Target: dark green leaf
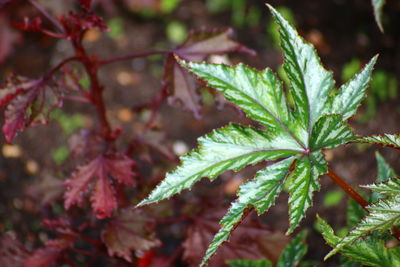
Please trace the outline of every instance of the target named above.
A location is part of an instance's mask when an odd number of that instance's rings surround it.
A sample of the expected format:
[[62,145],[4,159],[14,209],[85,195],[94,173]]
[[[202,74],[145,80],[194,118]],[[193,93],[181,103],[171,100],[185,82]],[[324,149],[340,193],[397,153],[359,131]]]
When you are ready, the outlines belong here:
[[359,138],[360,139],[355,140],[355,142],[362,143],[378,144],[379,145],[391,147],[398,149],[400,149],[400,135],[398,134],[385,134],[381,135],[376,135]]
[[281,254],[277,264],[277,267],[294,267],[299,265],[301,259],[303,258],[307,251],[307,246],[305,242],[307,234],[307,232],[306,231],[302,231],[296,236],[295,236]]
[[[400,251],[400,247],[390,248],[385,248],[385,243],[383,239],[379,239],[368,237],[364,240],[356,240],[353,244],[342,247],[341,254],[345,256],[350,258],[351,260],[359,262],[365,265],[372,266],[380,267],[384,266],[393,267],[400,266],[400,259],[399,255]],[[324,220],[317,216],[317,226],[319,231],[323,236],[325,240],[329,246],[334,247],[340,242],[340,237],[336,236],[333,230]]]
[[169,172],[166,177],[152,192],[149,197],[141,202],[139,206],[159,201],[168,198],[184,189],[189,188],[196,182],[203,177],[208,177],[212,180],[226,170],[238,170],[247,165],[256,163],[262,160],[272,160],[297,154],[301,152],[299,146],[291,139],[287,139],[283,133],[275,132],[267,132],[254,129],[254,128],[232,124],[228,126],[214,131],[210,134],[203,137],[199,138],[199,148],[180,158],[182,162],[180,166],[173,171]]
[[260,215],[265,212],[275,203],[275,199],[282,189],[284,180],[288,173],[290,167],[295,159],[296,158],[292,157],[269,166],[257,173],[253,180],[251,180],[241,185],[238,194],[238,198],[231,206],[228,212],[221,221],[220,223],[222,227],[218,233],[216,234],[207,251],[202,263],[203,266],[207,261],[216,251],[219,246],[224,242],[228,240],[230,234],[233,230],[241,221],[244,213],[248,206],[249,205],[253,206]]

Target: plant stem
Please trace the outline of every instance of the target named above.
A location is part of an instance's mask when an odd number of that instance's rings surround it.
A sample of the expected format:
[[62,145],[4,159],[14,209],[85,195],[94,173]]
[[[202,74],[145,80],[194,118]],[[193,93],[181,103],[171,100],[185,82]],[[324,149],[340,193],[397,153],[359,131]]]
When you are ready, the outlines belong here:
[[96,107],[97,113],[101,124],[103,137],[107,140],[112,140],[111,128],[106,116],[106,111],[104,101],[102,94],[104,88],[100,83],[98,77],[98,69],[99,65],[97,60],[95,57],[88,55],[86,50],[81,43],[81,39],[73,41],[73,45],[75,49],[76,56],[80,59],[89,77],[90,82],[91,94],[91,100],[92,104]]
[[34,0],[29,0],[30,3],[45,17],[61,32],[64,32],[64,29],[60,23],[52,16],[43,8]]
[[122,56],[116,57],[111,58],[98,61],[98,65],[100,66],[116,62],[120,61],[127,60],[140,57],[145,57],[153,55],[166,54],[172,53],[176,51],[174,50],[146,50],[148,51],[143,51],[136,53],[126,55]]
[[327,175],[338,185],[352,198],[361,206],[367,211],[366,206],[370,205],[369,204],[367,201],[352,188],[331,169],[329,167]]
[[57,71],[63,66],[67,63],[71,62],[72,61],[79,61],[80,59],[80,57],[75,56],[73,57],[66,58],[59,63],[43,76],[43,80],[46,80],[52,77],[56,71]]
[[[342,179],[331,169],[329,167],[328,172],[328,176],[337,184],[351,197],[362,207],[368,212],[369,212],[366,208],[369,204],[366,200],[353,189]],[[396,239],[400,241],[400,231],[395,227],[393,227],[392,230],[393,235]]]

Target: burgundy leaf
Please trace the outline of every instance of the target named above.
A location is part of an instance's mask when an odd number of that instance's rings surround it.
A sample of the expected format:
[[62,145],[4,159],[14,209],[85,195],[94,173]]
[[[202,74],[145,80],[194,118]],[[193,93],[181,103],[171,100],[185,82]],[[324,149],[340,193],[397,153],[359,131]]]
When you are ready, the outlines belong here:
[[144,214],[138,210],[129,210],[120,211],[120,214],[107,225],[102,232],[101,236],[103,241],[107,247],[109,256],[113,256],[115,255],[123,258],[129,262],[132,262],[131,250],[132,250],[139,254],[149,250],[154,247],[160,246],[161,242],[154,236],[155,223]]
[[[225,263],[226,260],[235,259],[261,259],[266,258],[274,262],[276,262],[283,248],[285,247],[289,240],[285,235],[279,232],[273,232],[264,225],[260,224],[258,220],[248,217],[241,223],[233,233],[229,242],[224,243],[220,248],[217,254],[213,256],[209,262],[208,266],[213,267],[227,266]],[[212,240],[215,234],[220,229],[219,221],[225,212],[221,211],[212,211],[204,215],[197,217],[187,230],[187,237],[183,244],[184,250],[183,259],[192,266],[198,266],[202,259],[208,246]]]
[[97,155],[100,154],[103,149],[103,139],[101,135],[87,129],[83,129],[78,132],[73,134],[68,140],[68,144],[71,151],[73,153],[77,156],[82,156],[85,158],[93,158]]
[[[242,52],[252,54],[256,53],[241,44],[231,39],[232,31],[229,27],[228,29],[214,30],[210,31],[204,30],[191,32],[185,42],[174,51],[175,55],[187,60],[194,61],[204,61],[209,55],[216,54],[223,54],[233,52]],[[176,62],[175,56],[171,54],[167,57],[165,65],[164,78],[163,78],[167,89],[171,95],[168,100],[171,105],[179,102],[187,109],[193,112],[194,116],[199,119],[200,115],[200,97],[196,89],[196,80]]]
[[47,248],[38,249],[24,262],[23,266],[26,267],[48,267],[50,266],[57,261],[58,258],[61,251],[60,249],[51,247],[45,247]]
[[93,208],[98,218],[103,218],[111,216],[111,212],[118,206],[115,197],[115,191],[111,181],[113,181],[131,186],[135,185],[134,180],[135,174],[132,170],[135,162],[125,155],[116,153],[109,155],[102,155],[97,157],[86,165],[78,167],[72,177],[66,181],[67,191],[65,194],[65,208],[68,209],[74,204],[80,202],[84,193],[89,190],[91,184],[94,179],[97,179],[94,191],[92,193],[91,199]]
[[29,255],[29,252],[23,245],[16,237],[15,235],[10,232],[6,232],[0,239],[0,258],[1,266],[6,267],[21,267],[26,259]]
[[13,75],[9,78],[4,86],[0,87],[0,107],[8,105],[5,112],[5,122],[2,128],[6,138],[6,141],[9,142],[20,132],[24,130],[28,126],[33,126],[37,124],[44,124],[48,122],[49,115],[53,109],[62,105],[61,96],[61,89],[58,84],[51,80],[32,80],[22,77]]
[[91,9],[90,8],[92,1],[93,0],[79,0],[79,2],[83,8],[89,10],[87,9]]
[[38,200],[43,205],[51,204],[61,197],[64,191],[63,181],[60,179],[55,177],[55,175],[48,173],[44,173],[40,175],[39,179],[32,184],[26,189],[26,193],[33,198]]
[[105,24],[102,18],[99,17],[92,12],[87,9],[85,9],[83,13],[76,14],[71,12],[67,15],[63,15],[60,17],[60,21],[65,31],[67,38],[75,41],[76,42],[80,42],[82,38],[85,31],[91,29],[96,29],[102,31],[108,30],[108,28]]
[[117,201],[115,195],[114,187],[110,184],[110,180],[104,176],[99,178],[96,184],[95,190],[92,195],[91,198],[93,210],[96,212],[96,216],[100,219],[110,216],[112,211],[117,208]]
[[175,161],[177,156],[173,153],[171,145],[166,138],[166,134],[160,131],[152,130],[146,130],[143,134],[139,135],[134,139],[132,144],[140,159],[148,162],[152,162],[155,154],[154,152],[156,152],[160,155],[171,161]]

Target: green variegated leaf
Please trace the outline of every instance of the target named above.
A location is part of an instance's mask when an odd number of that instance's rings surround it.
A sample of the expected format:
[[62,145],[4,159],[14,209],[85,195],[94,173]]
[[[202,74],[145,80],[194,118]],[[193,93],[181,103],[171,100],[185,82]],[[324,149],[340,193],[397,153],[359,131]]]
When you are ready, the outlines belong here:
[[379,145],[391,147],[398,149],[400,149],[400,134],[384,134],[382,135],[376,135],[359,138],[360,139],[355,140],[355,142],[362,143],[378,144]]
[[[345,246],[341,249],[341,254],[349,258],[354,261],[356,261],[368,266],[373,266],[380,267],[384,266],[393,267],[400,266],[400,247],[390,248],[385,247],[385,242],[383,239],[379,239],[371,237],[367,237],[366,239],[362,240],[356,240],[353,244]],[[340,242],[340,237],[336,236],[333,230],[324,220],[317,216],[317,227],[319,231],[323,236],[325,240],[329,246],[334,247]]]
[[386,231],[395,226],[400,224],[400,196],[395,196],[395,197],[386,199],[382,199],[376,203],[369,206],[367,208],[370,213],[366,215],[362,221],[345,237],[337,243],[333,250],[324,258],[328,258],[343,248],[343,247],[352,243],[356,240],[374,231]]
[[318,120],[313,128],[310,141],[310,146],[312,149],[329,148],[333,148],[353,140],[355,136],[352,132],[348,125],[344,123],[341,115],[334,114],[336,115],[326,115],[322,117]]
[[293,139],[289,139],[281,132],[270,132],[262,131],[249,127],[232,124],[226,127],[215,130],[210,134],[198,139],[199,144],[199,148],[182,157],[180,166],[167,174],[166,178],[154,189],[147,199],[143,200],[138,206],[160,201],[180,192],[184,189],[190,188],[193,184],[203,177],[207,177],[213,179],[226,170],[238,170],[247,165],[256,163],[262,160],[272,160],[297,154],[301,152],[301,148]]
[[180,61],[180,63],[198,76],[206,81],[210,87],[215,88],[224,94],[225,98],[239,106],[251,118],[261,123],[266,126],[271,130],[277,130],[286,132],[287,136],[296,140],[301,146],[305,147],[307,142],[307,134],[304,128],[300,128],[301,124],[292,116],[286,101],[281,82],[277,78],[273,72],[268,68],[263,71],[258,71],[241,64],[234,67],[223,65]]
[[384,31],[382,23],[382,13],[383,5],[385,4],[385,0],[371,0],[374,9],[374,13],[375,19],[378,25],[381,32],[385,32]]
[[366,185],[362,186],[365,188],[367,188],[374,191],[375,192],[382,194],[393,196],[397,196],[396,195],[400,196],[400,179],[398,178],[391,178],[384,182],[378,184]]
[[295,159],[295,157],[290,157],[290,158],[283,160],[268,167],[258,172],[253,179],[241,185],[239,189],[238,198],[231,206],[228,212],[221,221],[220,223],[222,227],[218,233],[216,234],[207,251],[202,263],[203,266],[216,251],[221,244],[229,239],[229,236],[231,232],[241,220],[245,211],[249,205],[253,206],[259,214],[261,214],[268,210],[275,202],[275,199],[282,189],[285,178],[289,172],[290,167]]
[[334,97],[332,107],[331,113],[335,113],[342,114],[344,121],[354,115],[365,95],[365,92],[368,86],[373,68],[377,60],[377,56],[375,56],[364,68],[349,81],[340,87],[338,94]]
[[280,29],[281,44],[285,59],[284,68],[291,83],[290,94],[293,98],[294,111],[288,103],[281,83],[270,69],[259,71],[242,64],[231,66],[176,60],[184,67],[206,82],[210,86],[221,92],[227,100],[235,104],[244,111],[246,115],[267,128],[262,130],[236,125],[230,125],[198,139],[199,147],[181,158],[181,165],[167,174],[165,179],[155,188],[148,198],[142,201],[139,205],[144,205],[165,199],[190,187],[204,176],[212,180],[227,170],[238,170],[245,166],[266,160],[282,160],[256,173],[255,178],[241,185],[238,194],[238,198],[221,221],[222,229],[217,233],[208,250],[202,264],[206,263],[224,241],[228,240],[230,234],[240,222],[249,209],[255,208],[259,214],[266,212],[274,203],[281,190],[285,179],[289,185],[289,211],[290,225],[288,233],[292,233],[304,217],[307,210],[312,204],[313,193],[320,188],[318,177],[327,172],[327,164],[321,150],[333,148],[354,140],[355,136],[345,121],[354,114],[364,95],[376,57],[335,95],[333,91],[334,83],[331,73],[324,69],[312,45],[303,40],[289,23],[275,10],[269,6]]
[[305,242],[307,234],[307,232],[303,230],[293,238],[289,244],[286,247],[281,254],[277,263],[276,267],[293,267],[298,266],[301,260],[304,256],[306,253],[308,248],[306,243]]
[[323,114],[333,113],[329,111],[329,95],[334,86],[334,81],[331,72],[326,71],[323,67],[317,54],[313,46],[300,37],[296,31],[275,9],[268,5],[274,17],[276,22],[280,28],[281,46],[284,53],[285,60],[284,67],[286,73],[290,80],[292,87],[292,95],[294,99],[296,111],[299,118],[305,126],[310,132],[313,125]]
[[378,171],[377,175],[376,182],[379,183],[383,182],[389,179],[397,176],[395,172],[386,161],[379,152],[376,152],[375,154],[378,166]]
[[266,259],[256,260],[239,259],[237,260],[231,260],[227,261],[228,265],[231,267],[273,267],[273,265],[270,261]]
[[291,175],[291,182],[289,186],[289,218],[290,226],[287,233],[291,233],[298,225],[301,220],[305,215],[305,211],[312,205],[312,200],[313,192],[320,189],[318,178],[321,175],[327,172],[327,164],[321,151],[317,151],[310,154],[309,156],[300,158],[297,162],[294,170]]

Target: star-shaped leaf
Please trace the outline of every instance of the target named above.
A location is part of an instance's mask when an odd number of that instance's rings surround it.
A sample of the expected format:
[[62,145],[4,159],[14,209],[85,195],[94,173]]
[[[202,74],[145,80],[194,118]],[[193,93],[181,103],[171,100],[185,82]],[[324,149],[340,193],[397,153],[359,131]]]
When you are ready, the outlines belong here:
[[83,193],[88,190],[90,184],[96,179],[95,186],[91,196],[92,206],[98,218],[102,218],[109,217],[114,209],[117,208],[117,201],[115,196],[115,192],[113,184],[115,182],[133,186],[135,185],[134,178],[135,174],[132,170],[135,162],[125,155],[116,153],[117,154],[105,155],[99,156],[87,164],[83,166],[78,167],[72,177],[65,182],[67,190],[64,196],[65,198],[65,208],[68,209],[74,204],[81,201]]
[[138,253],[147,251],[154,247],[160,246],[161,242],[154,236],[154,230],[155,224],[144,214],[142,212],[130,210],[123,210],[110,222],[107,225],[103,230],[101,236],[103,241],[107,247],[109,256],[113,256],[116,255],[123,258],[129,262],[132,262],[131,250],[132,250]]
[[208,177],[212,180],[227,170],[239,170],[247,165],[266,160],[281,160],[259,171],[253,179],[243,184],[238,191],[238,197],[220,223],[222,227],[213,240],[201,264],[205,264],[223,242],[229,239],[230,233],[235,229],[249,209],[253,208],[260,214],[265,213],[274,204],[276,196],[281,192],[283,183],[288,180],[289,188],[289,216],[290,226],[287,233],[292,232],[304,217],[307,209],[312,205],[313,193],[320,188],[318,177],[327,172],[327,165],[321,149],[330,149],[354,140],[356,136],[346,122],[355,112],[364,96],[376,58],[372,59],[362,70],[336,92],[332,74],[323,68],[313,46],[304,41],[290,24],[273,8],[269,7],[280,29],[281,43],[285,58],[284,68],[291,83],[290,91],[294,101],[294,109],[289,106],[281,83],[270,69],[258,71],[242,64],[236,66],[179,60],[182,67],[186,68],[208,84],[223,94],[227,100],[235,104],[244,111],[247,116],[260,123],[266,130],[232,124],[217,130],[199,139],[199,147],[181,158],[182,162],[179,167],[168,173],[166,177],[140,205],[152,203],[168,198],[184,189],[189,188],[202,177]]
[[7,142],[10,143],[13,138],[20,132],[24,130],[26,126],[33,126],[37,124],[42,124],[47,123],[49,115],[53,109],[62,105],[62,101],[60,97],[62,92],[60,85],[52,80],[46,80],[42,79],[36,80],[31,80],[27,78],[13,75],[11,75],[4,86],[0,87],[0,107],[7,106],[5,112],[5,122],[2,129],[4,133]]

